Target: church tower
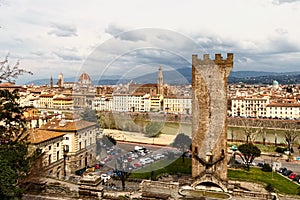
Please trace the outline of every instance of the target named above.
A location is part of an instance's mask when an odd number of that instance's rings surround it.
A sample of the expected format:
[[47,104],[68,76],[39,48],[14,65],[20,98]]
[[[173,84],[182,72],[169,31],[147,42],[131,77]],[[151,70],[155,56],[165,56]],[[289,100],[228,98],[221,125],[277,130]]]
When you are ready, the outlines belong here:
[[53,88],[53,79],[51,74],[50,81],[50,88]]
[[159,66],[158,75],[158,83],[157,81],[158,85],[157,83],[158,90],[158,94],[163,95],[163,79],[162,68],[163,67]]

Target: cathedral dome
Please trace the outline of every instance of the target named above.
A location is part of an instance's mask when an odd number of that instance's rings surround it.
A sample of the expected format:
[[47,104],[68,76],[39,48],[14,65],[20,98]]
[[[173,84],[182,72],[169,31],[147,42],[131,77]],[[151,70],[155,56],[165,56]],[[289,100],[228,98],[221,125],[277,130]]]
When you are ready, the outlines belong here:
[[80,76],[78,80],[78,83],[81,84],[86,85],[90,85],[91,83],[91,79],[89,75],[85,72],[83,72]]

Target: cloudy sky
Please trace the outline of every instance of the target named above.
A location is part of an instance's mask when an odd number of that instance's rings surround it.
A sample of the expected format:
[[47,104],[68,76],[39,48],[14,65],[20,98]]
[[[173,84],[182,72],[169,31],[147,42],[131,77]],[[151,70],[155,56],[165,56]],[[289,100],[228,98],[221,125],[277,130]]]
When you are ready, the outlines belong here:
[[138,0],[114,1],[97,1],[19,0],[0,0],[0,60],[4,58],[9,52],[9,60],[12,65],[19,59],[21,66],[33,72],[34,76],[24,76],[18,81],[22,82],[32,79],[57,77],[59,73],[63,73],[65,77],[78,76],[83,70],[93,76],[104,77],[108,75],[117,75],[131,77],[153,71],[157,71],[158,65],[162,65],[166,70],[190,67],[191,55],[208,53],[212,54],[221,53],[226,57],[226,52],[231,52],[235,54],[234,71],[247,70],[280,71],[300,71],[300,27],[297,23],[300,19],[300,0],[228,0],[190,1],[158,0],[144,1]]

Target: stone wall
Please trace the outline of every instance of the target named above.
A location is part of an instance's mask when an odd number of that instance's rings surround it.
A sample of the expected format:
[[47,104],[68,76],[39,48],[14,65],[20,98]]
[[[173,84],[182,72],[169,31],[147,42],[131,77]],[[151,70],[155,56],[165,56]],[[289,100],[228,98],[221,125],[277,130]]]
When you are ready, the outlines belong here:
[[158,199],[158,197],[162,197],[164,196],[166,198],[170,197],[173,199],[177,199],[179,196],[179,183],[177,182],[163,182],[159,181],[143,180],[140,186],[141,187],[142,195],[147,197],[147,196],[151,198],[155,198],[154,194]]
[[229,53],[227,55],[227,59],[222,59],[220,54],[215,54],[215,60],[211,60],[208,54],[204,55],[202,60],[198,59],[197,55],[193,55],[192,60],[192,81],[193,99],[192,106],[193,110],[192,121],[192,149],[193,153],[192,168],[192,175],[196,180],[196,184],[200,184],[207,181],[217,184],[224,190],[226,190],[227,174],[227,152],[226,154],[227,144],[227,82],[229,74],[233,66],[233,54]]

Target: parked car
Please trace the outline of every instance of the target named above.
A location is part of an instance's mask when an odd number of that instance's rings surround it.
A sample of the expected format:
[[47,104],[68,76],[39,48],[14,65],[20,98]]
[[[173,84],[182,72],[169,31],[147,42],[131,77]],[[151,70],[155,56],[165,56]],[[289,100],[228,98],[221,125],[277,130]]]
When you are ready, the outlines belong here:
[[144,161],[146,164],[149,164],[154,162],[154,160],[150,158],[145,158]]
[[283,176],[288,176],[292,173],[294,173],[290,170],[287,170],[281,174],[285,175]]
[[278,172],[282,174],[288,169],[284,167],[281,168],[279,168]]
[[259,167],[263,167],[264,165],[264,163],[262,162],[260,162],[256,165]]
[[140,162],[136,162],[132,164],[136,167],[142,167],[143,166]]
[[299,182],[300,178],[300,175],[296,175],[293,179],[293,181]]
[[288,178],[293,179],[297,176],[297,174],[293,172],[294,173],[291,173],[288,177]]

